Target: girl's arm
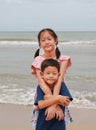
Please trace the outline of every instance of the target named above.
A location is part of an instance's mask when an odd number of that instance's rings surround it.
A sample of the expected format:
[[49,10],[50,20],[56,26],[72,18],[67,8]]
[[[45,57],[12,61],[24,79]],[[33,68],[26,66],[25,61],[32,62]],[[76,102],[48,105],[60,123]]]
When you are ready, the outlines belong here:
[[55,85],[53,94],[56,95],[58,95],[60,91],[61,87],[61,84],[64,77],[64,73],[65,75],[69,62],[68,64],[69,60],[65,60],[67,61],[62,61],[61,65],[60,66],[60,75],[56,84]]
[[[64,75],[67,69],[69,60],[65,60],[67,61],[62,61],[61,65],[60,66],[60,75],[56,84],[55,85],[53,94],[56,95],[58,95],[60,91],[62,80],[64,77]],[[47,95],[48,94],[52,95],[52,93],[48,86],[44,81],[41,75],[41,71],[38,69],[36,69],[36,74],[38,81],[38,85],[39,83],[40,87],[45,94]]]
[[68,106],[70,102],[69,97],[60,95],[54,96],[55,95],[51,95],[51,98],[46,98],[48,99],[38,101],[38,107],[41,109],[48,107],[52,105],[57,104],[64,106]]
[[58,103],[59,101],[59,95],[57,96],[53,96],[52,94],[52,98],[50,98],[43,100],[38,101],[38,107],[41,109],[45,108]]
[[40,87],[44,93],[45,95],[49,95],[47,94],[52,95],[52,93],[50,89],[44,81],[41,75],[41,71],[38,69],[36,69],[36,74],[38,81],[38,85],[39,83]]

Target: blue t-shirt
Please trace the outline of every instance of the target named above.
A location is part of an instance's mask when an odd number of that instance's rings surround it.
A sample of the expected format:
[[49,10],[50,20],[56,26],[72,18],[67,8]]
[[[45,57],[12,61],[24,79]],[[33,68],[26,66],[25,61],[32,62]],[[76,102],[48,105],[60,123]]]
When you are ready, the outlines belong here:
[[[58,119],[54,118],[52,120],[46,121],[45,118],[46,118],[45,114],[46,108],[42,109],[39,109],[39,113],[36,126],[36,130],[66,130],[65,121],[64,120],[58,121]],[[72,102],[73,99],[69,91],[64,82],[62,82],[60,93],[60,95],[67,96],[69,97]],[[40,87],[38,85],[37,90],[37,96],[34,104],[37,105],[38,105],[38,101],[43,100],[44,100],[44,94]],[[64,112],[65,108],[66,107],[60,106],[63,112]]]

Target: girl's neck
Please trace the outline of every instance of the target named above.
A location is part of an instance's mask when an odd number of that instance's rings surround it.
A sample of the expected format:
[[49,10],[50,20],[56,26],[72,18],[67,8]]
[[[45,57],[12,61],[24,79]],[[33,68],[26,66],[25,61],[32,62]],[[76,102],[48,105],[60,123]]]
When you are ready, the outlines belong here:
[[49,53],[51,52],[47,53],[44,53],[43,56],[45,58],[52,58],[56,59],[56,54],[54,53]]

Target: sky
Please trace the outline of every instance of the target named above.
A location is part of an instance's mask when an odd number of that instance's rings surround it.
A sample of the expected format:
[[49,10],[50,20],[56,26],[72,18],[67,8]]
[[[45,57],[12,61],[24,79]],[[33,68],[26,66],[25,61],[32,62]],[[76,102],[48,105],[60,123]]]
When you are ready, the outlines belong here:
[[50,28],[54,29],[57,31],[96,31],[96,0],[0,0],[0,31],[37,31],[47,27]]

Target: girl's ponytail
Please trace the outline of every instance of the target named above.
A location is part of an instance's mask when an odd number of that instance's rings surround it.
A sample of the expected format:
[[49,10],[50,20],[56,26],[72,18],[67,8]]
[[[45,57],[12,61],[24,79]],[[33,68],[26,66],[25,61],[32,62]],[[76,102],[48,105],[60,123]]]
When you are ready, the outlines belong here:
[[61,53],[58,47],[56,47],[56,58],[58,59],[60,57]]
[[39,54],[40,49],[37,49],[37,50],[34,55],[34,58],[40,55]]

